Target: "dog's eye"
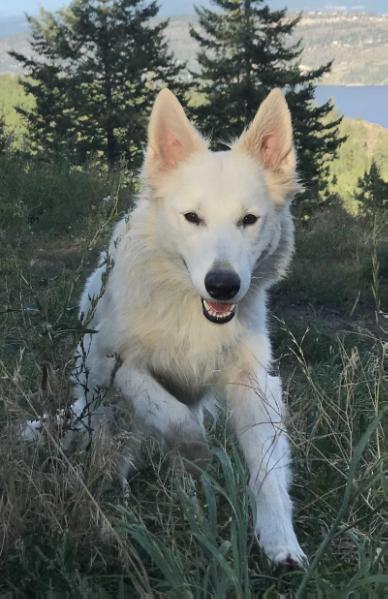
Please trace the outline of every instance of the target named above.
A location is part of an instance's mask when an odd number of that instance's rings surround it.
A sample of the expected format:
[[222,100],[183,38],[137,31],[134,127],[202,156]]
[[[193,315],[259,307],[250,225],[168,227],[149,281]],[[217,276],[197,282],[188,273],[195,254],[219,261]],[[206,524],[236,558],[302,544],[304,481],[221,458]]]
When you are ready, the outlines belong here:
[[246,214],[243,218],[241,222],[241,223],[244,227],[248,226],[253,225],[257,222],[259,217],[253,214]]
[[202,220],[195,212],[189,212],[184,214],[185,219],[189,222],[197,225],[201,224]]

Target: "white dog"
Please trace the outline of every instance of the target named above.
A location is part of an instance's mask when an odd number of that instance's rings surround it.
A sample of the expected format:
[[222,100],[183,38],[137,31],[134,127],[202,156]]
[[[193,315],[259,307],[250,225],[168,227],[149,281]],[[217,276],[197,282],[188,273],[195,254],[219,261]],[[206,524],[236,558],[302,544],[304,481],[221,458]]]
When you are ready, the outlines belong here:
[[[266,290],[285,273],[293,250],[293,226],[289,210],[290,201],[298,188],[290,113],[281,90],[274,90],[262,104],[252,124],[226,152],[210,152],[206,142],[189,121],[175,96],[165,88],[157,97],[150,120],[147,151],[142,176],[142,189],[136,206],[129,218],[121,221],[114,232],[108,256],[88,280],[80,304],[81,318],[88,320],[95,333],[85,336],[78,352],[79,397],[72,409],[81,423],[85,420],[85,406],[92,404],[101,389],[113,386],[130,405],[136,430],[158,439],[164,447],[192,459],[205,456],[207,449],[202,413],[205,398],[212,395],[225,405],[250,471],[250,483],[257,500],[256,531],[265,554],[276,563],[301,564],[305,557],[293,530],[291,501],[288,492],[290,474],[288,441],[284,427],[281,382],[279,378],[270,375],[272,356],[266,321]],[[120,474],[127,476],[123,466]]]

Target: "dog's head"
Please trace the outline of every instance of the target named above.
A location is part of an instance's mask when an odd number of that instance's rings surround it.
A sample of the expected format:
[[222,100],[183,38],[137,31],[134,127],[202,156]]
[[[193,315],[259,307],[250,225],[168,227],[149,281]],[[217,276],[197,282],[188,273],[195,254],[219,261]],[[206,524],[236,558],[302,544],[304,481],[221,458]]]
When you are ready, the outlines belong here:
[[173,256],[179,256],[189,273],[193,286],[202,302],[203,313],[212,322],[223,324],[233,319],[238,304],[249,291],[255,266],[262,256],[274,250],[280,239],[280,215],[297,189],[296,162],[290,113],[285,98],[280,90],[274,90],[261,105],[251,125],[227,152],[211,152],[206,141],[188,120],[181,105],[172,93],[165,88],[157,97],[150,120],[148,144],[143,174],[151,191],[151,199],[157,219],[161,249]]

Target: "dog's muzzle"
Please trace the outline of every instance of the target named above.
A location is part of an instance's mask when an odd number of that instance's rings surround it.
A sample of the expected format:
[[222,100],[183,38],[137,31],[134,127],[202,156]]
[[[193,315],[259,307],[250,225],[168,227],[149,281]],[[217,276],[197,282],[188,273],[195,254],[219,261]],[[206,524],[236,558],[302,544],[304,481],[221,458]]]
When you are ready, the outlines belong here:
[[206,299],[201,298],[203,311],[204,316],[212,323],[221,324],[225,324],[229,322],[234,318],[236,311],[236,304],[225,303],[221,302],[205,300]]

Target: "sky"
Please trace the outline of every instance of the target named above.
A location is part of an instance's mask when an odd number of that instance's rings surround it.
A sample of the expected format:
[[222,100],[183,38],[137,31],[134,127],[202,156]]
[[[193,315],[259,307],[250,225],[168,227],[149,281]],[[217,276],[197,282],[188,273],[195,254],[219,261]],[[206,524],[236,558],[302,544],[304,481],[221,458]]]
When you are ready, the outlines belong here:
[[[292,10],[307,9],[318,9],[327,6],[341,6],[349,8],[354,7],[363,6],[371,11],[381,11],[388,12],[388,0],[270,0],[269,3],[272,8],[287,6]],[[57,10],[68,3],[68,0],[0,0],[0,17],[16,16],[21,15],[26,12],[30,14],[36,14],[41,6],[50,11]],[[165,15],[180,14],[189,14],[193,12],[193,4],[203,4],[208,3],[208,0],[158,0],[161,7],[161,13]]]
[[39,7],[42,6],[48,10],[57,10],[67,3],[66,0],[16,0],[0,0],[0,16],[4,17],[9,16],[17,16],[26,12],[31,14],[35,14],[39,11]]

